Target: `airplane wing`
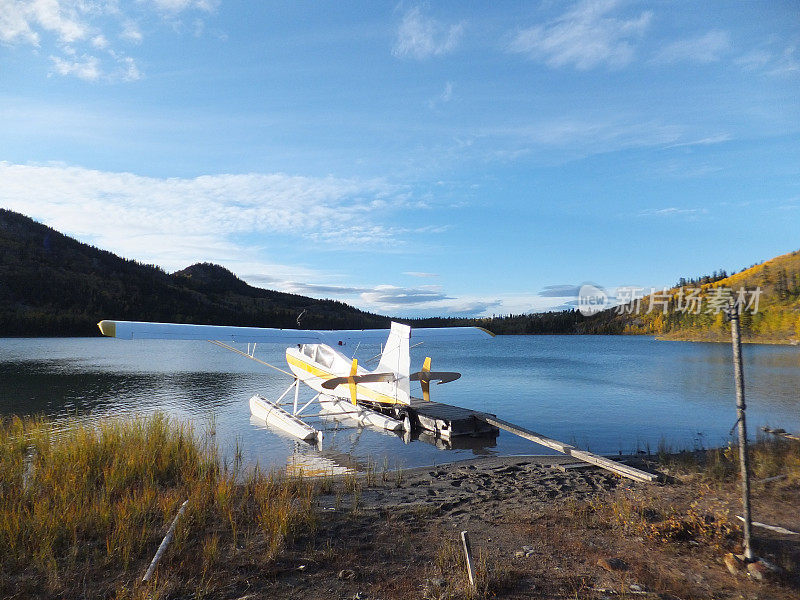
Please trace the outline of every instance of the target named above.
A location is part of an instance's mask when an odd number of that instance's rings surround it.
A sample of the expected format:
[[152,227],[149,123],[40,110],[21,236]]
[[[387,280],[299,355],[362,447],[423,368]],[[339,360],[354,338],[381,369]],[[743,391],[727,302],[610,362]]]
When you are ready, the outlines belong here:
[[[323,343],[333,346],[346,344],[351,342],[374,343],[386,342],[389,329],[347,330],[306,330],[165,323],[102,320],[97,325],[104,336],[126,339],[212,340],[239,343],[283,343],[288,344],[311,343]],[[452,328],[419,328],[411,330],[411,339],[417,341],[461,341],[473,339],[481,339],[495,335],[482,328],[476,327],[454,327]]]

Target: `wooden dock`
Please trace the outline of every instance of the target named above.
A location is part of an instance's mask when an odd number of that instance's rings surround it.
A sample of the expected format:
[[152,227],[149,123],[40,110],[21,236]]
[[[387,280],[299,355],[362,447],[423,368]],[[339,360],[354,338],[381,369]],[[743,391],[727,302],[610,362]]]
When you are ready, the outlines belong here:
[[446,440],[460,436],[471,436],[475,437],[497,435],[499,431],[497,427],[487,422],[486,417],[495,417],[486,413],[434,401],[427,402],[413,397],[409,412],[409,416],[413,425],[433,433]]

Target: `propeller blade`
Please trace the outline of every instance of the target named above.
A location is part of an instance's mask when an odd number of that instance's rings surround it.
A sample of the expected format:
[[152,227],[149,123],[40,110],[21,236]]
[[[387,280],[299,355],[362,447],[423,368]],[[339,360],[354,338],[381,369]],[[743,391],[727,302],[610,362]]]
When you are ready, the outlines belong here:
[[423,396],[423,400],[430,403],[430,373],[431,359],[430,357],[426,357],[423,363],[422,369],[420,373],[426,376],[420,379]]
[[354,406],[357,405],[357,385],[354,379],[357,374],[357,367],[358,363],[356,358],[353,358],[351,368],[350,376],[348,379],[352,403]]
[[[364,383],[387,382],[391,382],[396,381],[396,376],[392,373],[373,373],[369,374],[352,376],[353,381],[358,384]],[[334,389],[340,385],[349,384],[351,377],[347,376],[345,377],[335,377],[322,382],[322,387],[328,389]]]
[[438,381],[438,384],[448,383],[457,380],[462,374],[455,372],[434,372],[432,371],[428,372],[420,371],[410,375],[410,380],[415,381]]

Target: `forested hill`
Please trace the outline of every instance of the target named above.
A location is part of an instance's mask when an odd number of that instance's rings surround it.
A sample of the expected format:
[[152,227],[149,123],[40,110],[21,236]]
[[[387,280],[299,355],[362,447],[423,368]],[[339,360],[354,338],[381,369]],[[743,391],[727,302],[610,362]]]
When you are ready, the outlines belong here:
[[582,332],[591,333],[654,334],[663,339],[702,341],[730,341],[730,326],[722,311],[715,310],[715,299],[733,295],[735,299],[743,290],[744,309],[741,315],[742,334],[744,341],[770,343],[798,343],[800,339],[800,251],[795,251],[752,266],[730,276],[717,275],[680,281],[677,286],[653,296],[646,296],[637,303],[628,305],[628,310],[608,310],[586,319],[581,325]]
[[133,320],[294,328],[299,314],[305,310],[301,323],[304,329],[340,329],[384,328],[389,326],[389,318],[364,312],[337,301],[316,299],[252,287],[221,266],[205,263],[197,264],[170,275],[157,267],[121,258],[113,254],[79,242],[18,213],[0,208],[0,336],[73,336],[99,335],[96,324],[100,319]]

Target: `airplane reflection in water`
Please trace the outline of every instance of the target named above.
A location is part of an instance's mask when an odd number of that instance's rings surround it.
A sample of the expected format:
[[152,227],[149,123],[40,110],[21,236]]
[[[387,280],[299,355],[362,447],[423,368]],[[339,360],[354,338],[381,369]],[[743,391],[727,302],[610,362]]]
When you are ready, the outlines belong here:
[[[325,421],[320,427],[325,431],[324,446],[320,443],[300,440],[281,429],[251,415],[250,422],[252,426],[262,429],[291,442],[292,452],[287,458],[286,470],[287,474],[311,477],[343,475],[367,471],[369,467],[368,462],[357,460],[354,456],[359,441],[364,432],[396,438],[406,444],[416,441],[424,442],[440,450],[463,449],[472,450],[475,455],[489,455],[488,450],[496,447],[496,435],[492,436],[473,437],[459,436],[447,440],[424,431],[406,432],[395,432],[374,428],[359,426],[346,417],[322,414],[320,419]],[[388,470],[400,465],[390,465],[384,461],[384,468]]]

